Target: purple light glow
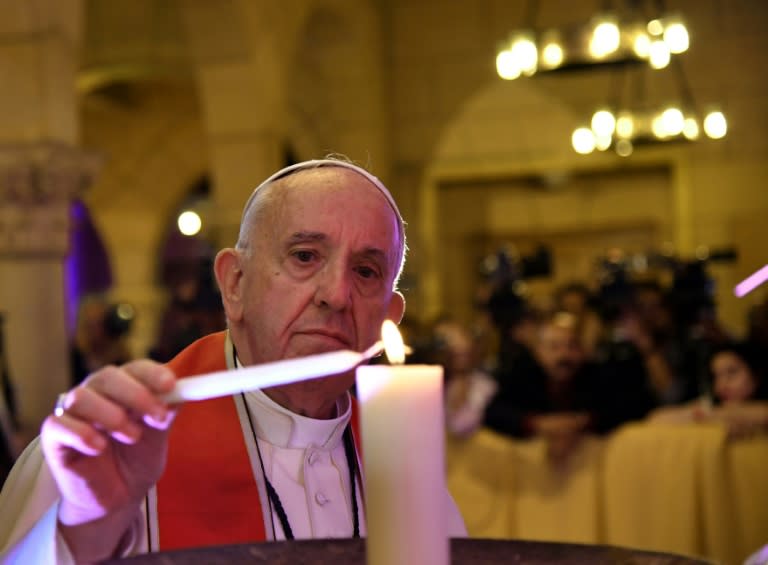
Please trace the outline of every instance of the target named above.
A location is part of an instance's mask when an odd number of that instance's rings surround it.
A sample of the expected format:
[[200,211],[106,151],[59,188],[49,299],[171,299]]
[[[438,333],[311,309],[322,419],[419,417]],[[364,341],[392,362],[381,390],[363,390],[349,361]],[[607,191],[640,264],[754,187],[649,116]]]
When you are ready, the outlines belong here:
[[65,284],[65,293],[67,305],[67,326],[70,336],[74,335],[80,298],[88,294],[108,291],[112,283],[112,277],[109,257],[98,231],[92,220],[85,204],[79,200],[75,200],[72,204],[70,210],[71,225],[69,253],[65,260],[64,270]]
[[734,291],[735,296],[741,298],[768,280],[768,264],[767,264],[735,286]]

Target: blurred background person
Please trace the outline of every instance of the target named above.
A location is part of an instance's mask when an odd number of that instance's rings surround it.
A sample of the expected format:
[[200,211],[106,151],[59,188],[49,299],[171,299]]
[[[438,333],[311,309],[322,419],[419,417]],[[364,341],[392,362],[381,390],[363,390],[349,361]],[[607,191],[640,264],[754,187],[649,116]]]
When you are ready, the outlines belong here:
[[82,299],[79,308],[75,336],[70,352],[72,384],[76,385],[83,381],[90,373],[106,365],[121,365],[132,358],[128,343],[128,337],[134,320],[134,309],[129,305],[112,303],[104,295],[89,295]]
[[444,388],[446,425],[448,432],[458,437],[468,437],[482,425],[486,407],[497,390],[497,385],[492,376],[482,369],[475,340],[469,330],[459,323],[451,320],[443,320],[436,324],[433,331],[433,361],[443,366],[445,382]]
[[161,319],[157,340],[149,352],[149,357],[160,362],[168,361],[184,348],[202,336],[224,329],[226,325],[220,294],[212,274],[213,270],[210,260],[204,258],[189,265],[179,265],[167,275],[170,292],[170,299]]
[[554,294],[555,310],[571,313],[575,319],[576,329],[585,355],[589,358],[593,357],[602,332],[602,324],[599,316],[594,307],[595,299],[586,283],[579,281],[572,281],[559,287]]
[[497,373],[498,390],[485,411],[485,425],[498,432],[517,438],[542,438],[546,441],[548,456],[555,463],[562,463],[577,446],[583,435],[599,429],[600,414],[597,404],[596,377],[593,366],[587,363],[576,330],[575,319],[571,314],[559,312],[543,320],[538,329],[532,357],[519,360],[517,364]]
[[739,437],[768,432],[768,373],[766,367],[766,351],[758,348],[748,342],[731,342],[722,344],[713,350],[708,363],[709,375],[709,393],[685,405],[658,409],[650,415],[650,422],[665,423],[719,422],[726,426],[730,437]]

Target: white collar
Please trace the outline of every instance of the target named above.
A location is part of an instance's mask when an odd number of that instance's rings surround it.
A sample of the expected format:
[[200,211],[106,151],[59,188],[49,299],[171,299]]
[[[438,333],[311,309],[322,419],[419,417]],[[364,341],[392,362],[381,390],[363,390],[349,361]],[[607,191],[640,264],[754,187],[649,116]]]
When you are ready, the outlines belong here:
[[[261,389],[245,393],[245,398],[254,420],[255,431],[258,437],[277,447],[303,449],[312,446],[331,449],[338,445],[351,418],[351,398],[348,392],[336,402],[336,417],[331,419],[316,419],[297,414],[280,405],[267,396]],[[236,358],[236,366],[241,367],[240,361]]]

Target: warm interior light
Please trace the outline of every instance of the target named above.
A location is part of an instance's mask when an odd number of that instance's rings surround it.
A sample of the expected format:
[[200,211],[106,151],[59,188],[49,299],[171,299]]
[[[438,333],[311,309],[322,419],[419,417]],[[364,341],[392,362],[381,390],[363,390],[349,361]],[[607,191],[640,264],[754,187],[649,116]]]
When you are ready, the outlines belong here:
[[405,346],[398,328],[396,324],[392,321],[387,319],[383,322],[381,332],[382,340],[384,344],[384,349],[390,364],[403,364],[405,359]]
[[699,136],[699,127],[698,123],[696,119],[692,117],[686,117],[684,123],[683,130],[683,134],[686,138],[690,140],[696,140]]
[[619,138],[630,138],[634,133],[635,126],[634,123],[634,119],[631,114],[627,112],[620,113],[616,121],[616,133]]
[[689,46],[689,37],[687,29],[683,23],[679,22],[670,23],[664,30],[663,35],[664,41],[668,46],[671,53],[676,54],[685,52]]
[[615,130],[616,120],[613,114],[608,110],[599,110],[593,114],[591,121],[591,126],[593,131],[597,137],[606,136],[611,136]]
[[502,79],[509,80],[513,80],[519,77],[521,73],[521,70],[515,61],[515,59],[512,53],[509,49],[504,49],[497,54],[496,63],[497,73]]
[[560,44],[554,41],[546,44],[542,51],[542,62],[544,66],[551,69],[560,66],[564,59],[564,53]]
[[667,44],[662,40],[654,40],[649,47],[649,63],[652,68],[657,69],[662,69],[669,65],[671,58],[670,50]]
[[190,210],[186,210],[179,215],[177,219],[177,225],[180,232],[184,235],[189,236],[193,236],[200,232],[202,225],[202,221],[199,215],[195,212]]
[[580,154],[588,154],[594,151],[596,143],[595,136],[591,129],[584,127],[580,127],[575,130],[572,135],[572,146],[575,151]]
[[659,19],[654,19],[649,21],[647,25],[647,29],[649,34],[653,36],[661,36],[664,30],[662,23]]
[[661,114],[662,126],[667,136],[676,136],[683,132],[684,124],[684,116],[681,110],[674,107],[669,107]]
[[615,150],[618,155],[623,157],[627,157],[632,154],[633,150],[633,144],[627,139],[621,139],[616,142],[615,146]]
[[513,40],[510,50],[515,63],[523,74],[529,76],[535,73],[537,68],[538,54],[538,50],[532,36],[527,33],[521,33]]
[[620,31],[618,26],[612,18],[605,17],[601,19],[594,29],[589,45],[589,52],[595,58],[600,59],[604,58],[617,50],[620,44]]
[[612,141],[612,135],[595,135],[595,147],[600,151],[604,151],[608,149],[611,145]]
[[719,111],[714,111],[707,114],[702,125],[707,136],[713,139],[719,139],[725,136],[727,132],[727,122],[723,113]]
[[651,41],[647,34],[641,32],[636,35],[633,44],[633,50],[637,56],[644,59],[649,57]]
[[654,136],[660,139],[667,137],[667,133],[664,127],[664,123],[661,114],[657,114],[659,115],[654,116],[651,123],[651,129]]

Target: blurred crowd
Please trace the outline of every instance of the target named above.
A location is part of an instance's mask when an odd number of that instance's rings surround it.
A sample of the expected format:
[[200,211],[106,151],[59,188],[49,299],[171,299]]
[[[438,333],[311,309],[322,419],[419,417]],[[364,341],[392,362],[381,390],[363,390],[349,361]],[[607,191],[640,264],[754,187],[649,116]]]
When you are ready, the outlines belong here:
[[542,437],[547,441],[548,453],[553,462],[564,461],[586,434],[607,434],[631,420],[663,424],[690,422],[722,422],[732,437],[768,432],[768,300],[750,311],[747,334],[735,337],[720,324],[704,263],[682,263],[667,284],[648,278],[634,279],[628,271],[611,264],[593,284],[578,280],[561,286],[550,296],[535,301],[520,291],[520,280],[509,268],[499,276],[498,261],[496,270],[484,278],[478,292],[476,321],[466,326],[445,315],[425,329],[406,325],[416,350],[410,361],[441,363],[445,369],[446,420],[449,433],[465,438],[482,426],[516,438]]

